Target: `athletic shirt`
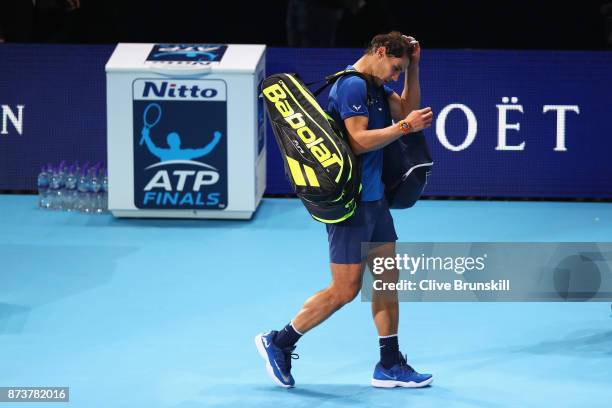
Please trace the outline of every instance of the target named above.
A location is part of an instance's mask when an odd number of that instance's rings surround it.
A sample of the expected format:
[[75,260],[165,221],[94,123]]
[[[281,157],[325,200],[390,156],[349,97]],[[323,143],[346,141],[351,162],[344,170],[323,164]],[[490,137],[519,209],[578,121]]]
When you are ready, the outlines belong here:
[[[345,119],[355,116],[367,116],[369,120],[367,129],[379,129],[392,125],[391,116],[387,99],[394,90],[384,85],[379,87],[374,84],[370,85],[371,100],[368,106],[367,82],[359,76],[353,75],[342,77],[333,85],[329,93],[328,112],[339,124],[343,125]],[[362,177],[362,186],[361,201],[376,201],[382,199],[384,195],[384,185],[382,181],[383,148],[360,154]],[[350,64],[346,69],[355,69]]]

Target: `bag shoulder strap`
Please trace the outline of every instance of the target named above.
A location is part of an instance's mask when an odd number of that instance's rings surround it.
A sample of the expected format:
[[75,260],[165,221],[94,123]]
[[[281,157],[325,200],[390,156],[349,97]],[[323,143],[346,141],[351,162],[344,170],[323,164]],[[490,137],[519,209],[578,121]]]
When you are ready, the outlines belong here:
[[[324,90],[331,85],[333,85],[336,81],[342,77],[347,76],[357,76],[365,80],[367,85],[368,91],[368,95],[371,93],[369,92],[371,79],[364,74],[355,70],[344,70],[335,73],[331,75],[325,77],[325,83],[313,92],[313,95],[316,97]],[[313,82],[306,84],[307,86],[323,81],[321,80]]]

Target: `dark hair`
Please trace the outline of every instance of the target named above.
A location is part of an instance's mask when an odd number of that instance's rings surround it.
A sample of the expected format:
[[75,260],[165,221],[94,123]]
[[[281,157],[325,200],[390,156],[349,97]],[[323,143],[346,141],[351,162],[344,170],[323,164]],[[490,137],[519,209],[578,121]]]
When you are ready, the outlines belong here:
[[413,47],[405,37],[399,31],[392,31],[386,34],[379,34],[374,36],[364,54],[372,54],[380,47],[385,47],[387,54],[398,58],[406,56],[410,57],[412,53]]

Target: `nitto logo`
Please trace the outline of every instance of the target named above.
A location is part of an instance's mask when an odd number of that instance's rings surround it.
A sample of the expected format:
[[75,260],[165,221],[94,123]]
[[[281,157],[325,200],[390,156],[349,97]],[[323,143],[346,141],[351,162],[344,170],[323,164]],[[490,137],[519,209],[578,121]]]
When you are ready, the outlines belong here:
[[156,83],[152,81],[146,81],[144,84],[144,88],[142,96],[145,98],[152,96],[159,98],[169,97],[172,98],[203,98],[207,99],[214,98],[218,93],[217,89],[209,88],[202,89],[196,84],[190,86],[183,84],[179,86],[175,83],[171,83],[164,81],[160,83]]
[[1,105],[1,125],[0,134],[5,135],[9,134],[9,122],[19,135],[23,135],[23,113],[24,105],[16,105],[16,109],[14,110],[8,105]]

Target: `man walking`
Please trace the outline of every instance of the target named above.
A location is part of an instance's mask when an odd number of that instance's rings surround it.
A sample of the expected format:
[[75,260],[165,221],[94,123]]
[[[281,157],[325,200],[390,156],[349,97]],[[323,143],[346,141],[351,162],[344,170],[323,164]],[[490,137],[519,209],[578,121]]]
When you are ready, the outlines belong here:
[[[332,279],[331,284],[308,299],[294,318],[283,329],[260,334],[255,337],[257,349],[266,362],[267,372],[276,384],[291,388],[295,383],[291,371],[291,359],[297,343],[301,336],[325,320],[341,307],[354,299],[361,287],[364,261],[360,244],[370,242],[384,243],[375,248],[377,256],[394,257],[397,237],[393,221],[384,194],[384,186],[382,181],[383,147],[405,134],[421,130],[431,125],[433,114],[430,108],[419,109],[420,99],[419,68],[420,46],[415,39],[395,32],[375,36],[362,57],[346,69],[359,71],[367,80],[355,75],[341,77],[330,90],[328,110],[336,121],[344,124],[351,148],[355,154],[360,156],[362,175],[361,201],[355,214],[341,223],[327,225]],[[371,382],[374,387],[422,387],[430,384],[433,378],[430,374],[420,374],[410,367],[399,351],[398,334],[399,307],[396,292],[391,295],[373,293],[372,313],[379,337],[380,361],[376,364]],[[397,81],[403,71],[405,75],[401,97],[384,84],[391,81]]]

